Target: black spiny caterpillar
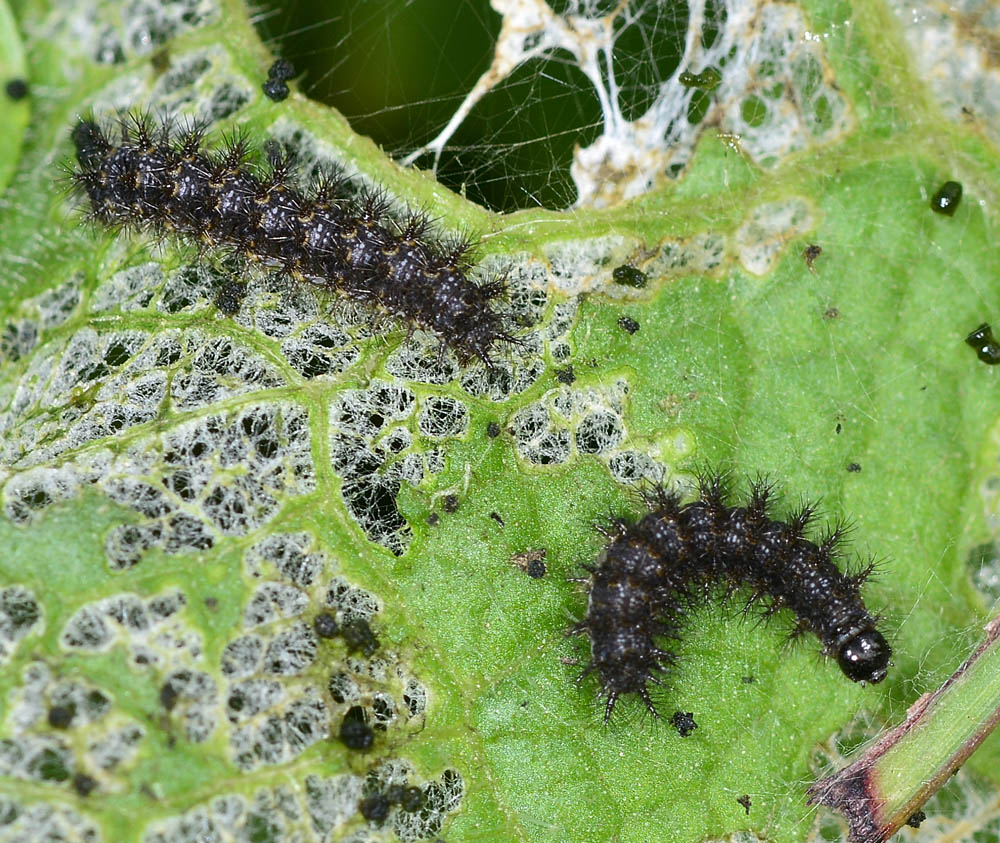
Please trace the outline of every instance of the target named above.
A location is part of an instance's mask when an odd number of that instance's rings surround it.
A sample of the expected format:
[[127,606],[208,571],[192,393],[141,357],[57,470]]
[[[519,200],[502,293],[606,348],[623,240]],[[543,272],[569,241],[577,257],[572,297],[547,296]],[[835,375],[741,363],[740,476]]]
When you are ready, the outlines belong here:
[[470,279],[469,241],[442,243],[429,236],[429,219],[422,213],[399,220],[391,214],[383,193],[371,190],[349,199],[343,178],[324,178],[309,194],[296,189],[289,161],[273,155],[268,168],[250,165],[250,146],[241,135],[230,136],[219,151],[203,149],[203,127],[177,131],[167,122],[156,124],[147,115],[129,114],[121,118],[116,132],[108,132],[92,119],[83,119],[72,132],[79,167],[71,174],[76,187],[88,198],[92,219],[111,227],[180,237],[281,268],[290,276],[372,304],[414,327],[432,332],[464,362],[476,357],[490,367],[496,346],[519,344],[508,331],[509,321],[492,303],[505,292],[502,279],[479,284]]
[[661,677],[676,660],[667,642],[678,639],[691,606],[708,595],[714,586],[750,589],[747,607],[762,604],[767,615],[788,607],[798,619],[794,635],[810,632],[818,636],[825,654],[834,656],[845,675],[853,681],[879,683],[886,675],[892,650],[860,597],[860,588],[871,573],[871,565],[855,573],[843,573],[835,563],[842,531],[836,528],[817,544],[804,537],[813,512],[807,506],[784,523],[770,517],[767,504],[770,487],[761,481],[754,484],[746,506],[727,506],[721,478],[715,475],[700,482],[700,499],[683,505],[678,494],[659,488],[643,496],[650,511],[635,523],[618,519],[603,533],[611,540],[596,565],[590,567],[590,593],[586,616],[570,632],[590,636],[592,656],[583,676],[596,672],[605,701],[604,721],[608,721],[620,695],[638,693],[654,716],[658,716],[646,685],[663,683]]

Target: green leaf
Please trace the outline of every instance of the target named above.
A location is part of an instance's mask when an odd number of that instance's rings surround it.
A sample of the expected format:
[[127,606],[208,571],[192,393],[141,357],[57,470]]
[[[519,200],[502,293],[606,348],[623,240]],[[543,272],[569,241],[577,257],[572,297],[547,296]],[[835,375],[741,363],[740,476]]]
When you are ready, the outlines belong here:
[[[651,40],[624,28],[622,52],[636,61],[624,85],[649,77],[692,100],[675,144],[654,121],[648,136],[542,124],[535,134],[571,144],[540,167],[570,184],[568,156],[578,154],[578,207],[495,213],[441,186],[430,172],[399,166],[338,113],[299,92],[276,104],[260,92],[272,58],[236,0],[120,4],[25,1],[0,9],[0,69],[29,79],[29,99],[0,105],[0,475],[0,840],[32,828],[70,839],[183,840],[235,828],[235,840],[346,839],[354,834],[463,840],[644,840],[835,838],[841,831],[806,805],[805,790],[823,764],[952,672],[997,593],[998,371],[979,362],[962,338],[1000,311],[1000,292],[992,277],[997,126],[991,98],[966,114],[962,73],[932,75],[918,45],[941,21],[912,21],[883,3],[762,4],[743,29],[727,27],[748,4],[732,4],[716,25],[736,40],[724,60],[687,68],[716,84],[691,87],[648,61]],[[432,338],[264,271],[242,273],[248,294],[232,319],[214,305],[233,268],[194,246],[105,231],[87,223],[65,180],[76,116],[133,108],[209,118],[211,145],[237,126],[258,144],[271,137],[296,151],[303,171],[335,162],[404,205],[429,209],[444,234],[476,233],[483,270],[506,270],[518,312],[532,319],[537,348],[502,359],[509,381],[440,361]],[[641,509],[635,485],[656,480],[684,485],[705,465],[730,470],[744,489],[759,474],[778,481],[786,507],[817,498],[830,518],[852,523],[852,548],[883,561],[865,599],[884,614],[896,657],[887,682],[871,688],[852,685],[811,646],[785,648],[781,622],[761,627],[714,603],[692,616],[673,683],[655,698],[666,719],[652,723],[637,700],[623,700],[606,728],[593,679],[574,684],[588,657],[586,641],[565,636],[587,601],[575,578],[603,547],[594,524]],[[373,655],[309,631],[319,613],[370,621],[379,646]],[[360,815],[360,802],[398,783],[423,789],[418,811],[393,806],[384,825]],[[364,705],[377,728],[372,752],[349,751],[337,735],[350,706]],[[955,796],[996,782],[995,739],[974,756]],[[966,189],[954,217],[932,213],[929,198],[946,179]],[[745,69],[749,39],[790,31],[786,46]],[[665,722],[674,709],[693,712],[699,728],[685,739]],[[644,32],[684,34],[687,20],[662,13]],[[543,578],[525,576],[524,555],[545,549]],[[527,62],[517,72],[541,82],[549,65]],[[549,108],[529,84],[524,108]],[[377,471],[350,473],[359,458],[376,460]],[[949,42],[947,68],[969,61]],[[984,64],[976,81],[990,91],[994,70]],[[583,165],[608,137],[607,157]],[[595,95],[573,74],[580,100]],[[402,47],[395,75],[409,79]]]

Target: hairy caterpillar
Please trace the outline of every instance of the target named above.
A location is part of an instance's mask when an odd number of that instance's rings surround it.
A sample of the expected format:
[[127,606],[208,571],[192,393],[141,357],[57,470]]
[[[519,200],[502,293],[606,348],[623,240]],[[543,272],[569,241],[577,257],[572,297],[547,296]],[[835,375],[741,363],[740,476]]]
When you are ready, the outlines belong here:
[[271,154],[269,166],[252,166],[250,144],[241,135],[231,135],[219,150],[203,149],[203,127],[176,130],[169,122],[155,123],[149,116],[135,113],[122,116],[115,131],[109,132],[93,119],[82,119],[72,132],[78,164],[72,175],[75,186],[89,200],[91,217],[105,226],[177,237],[280,268],[289,276],[371,304],[412,327],[430,331],[464,363],[476,357],[490,367],[497,346],[520,344],[509,331],[508,318],[493,306],[506,287],[500,278],[478,284],[470,278],[469,241],[442,242],[430,236],[430,220],[422,213],[400,219],[391,214],[384,194],[372,189],[350,198],[343,178],[327,177],[306,193],[295,186],[290,160]]
[[618,519],[603,531],[610,543],[590,572],[589,600],[586,615],[570,632],[589,635],[592,657],[582,676],[596,673],[605,702],[604,721],[608,722],[617,700],[624,694],[637,693],[654,716],[659,716],[646,686],[657,683],[677,659],[666,642],[680,638],[689,608],[719,584],[730,590],[744,586],[751,592],[747,607],[762,604],[767,615],[787,607],[798,619],[794,635],[809,632],[818,636],[825,654],[835,657],[843,673],[853,681],[878,683],[885,677],[892,650],[860,597],[860,588],[871,573],[871,566],[854,573],[843,573],[835,563],[842,531],[835,529],[817,544],[804,537],[813,513],[807,506],[787,521],[774,520],[768,513],[769,485],[756,483],[745,506],[728,506],[718,474],[700,482],[700,499],[683,505],[678,494],[658,488],[644,496],[649,512],[636,522]]

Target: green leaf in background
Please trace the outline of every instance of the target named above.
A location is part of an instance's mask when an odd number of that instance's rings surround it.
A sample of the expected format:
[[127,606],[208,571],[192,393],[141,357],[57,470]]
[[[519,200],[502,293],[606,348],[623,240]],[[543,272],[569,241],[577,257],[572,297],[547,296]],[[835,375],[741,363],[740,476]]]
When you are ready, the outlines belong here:
[[[823,770],[953,671],[1000,590],[1000,420],[997,376],[961,340],[982,321],[1000,319],[992,206],[997,194],[998,70],[985,59],[1000,27],[988,14],[877,2],[635,4],[495,4],[460,3],[456,19],[477,21],[478,61],[456,61],[448,98],[411,91],[446,114],[407,128],[417,163],[442,175],[397,165],[337,112],[299,92],[276,104],[260,92],[273,56],[236,0],[23,0],[0,8],[0,70],[29,82],[29,98],[0,104],[0,452],[0,840],[455,840],[834,840],[844,833],[837,819],[806,807],[805,787]],[[475,232],[484,270],[505,269],[530,348],[503,359],[499,375],[440,356],[433,339],[265,272],[243,273],[192,248],[94,229],[65,189],[76,117],[133,108],[211,121],[210,144],[234,128],[295,150],[304,174],[332,164],[435,217],[443,233]],[[819,498],[832,519],[850,519],[854,548],[885,561],[866,598],[884,612],[896,662],[883,686],[859,688],[806,647],[784,648],[781,624],[759,627],[713,605],[693,617],[674,684],[656,698],[662,712],[693,711],[699,728],[687,739],[625,700],[604,728],[593,682],[574,685],[588,650],[564,634],[587,601],[575,578],[602,548],[593,526],[612,513],[638,513],[637,485],[654,480],[684,484],[704,465],[778,479],[787,506]],[[366,102],[364,79],[411,80],[410,64],[444,77],[448,54],[409,43],[446,27],[416,2],[321,11],[340,32],[329,74],[361,58],[359,81],[338,84]],[[990,738],[928,813],[942,834],[996,795],[997,742]],[[432,142],[492,62],[514,58],[456,133]],[[369,752],[347,749],[339,731],[352,707],[363,706],[376,737]],[[932,213],[929,199],[945,180],[962,182],[966,194],[953,217]],[[413,810],[376,804],[394,786],[420,788]],[[978,841],[997,839],[995,810],[972,818]],[[224,316],[215,300],[247,284],[238,316]],[[328,638],[313,631],[322,614],[355,626]],[[358,111],[384,118],[395,109],[378,94]],[[543,549],[547,573],[536,580],[521,569]],[[402,26],[373,48],[372,28]]]

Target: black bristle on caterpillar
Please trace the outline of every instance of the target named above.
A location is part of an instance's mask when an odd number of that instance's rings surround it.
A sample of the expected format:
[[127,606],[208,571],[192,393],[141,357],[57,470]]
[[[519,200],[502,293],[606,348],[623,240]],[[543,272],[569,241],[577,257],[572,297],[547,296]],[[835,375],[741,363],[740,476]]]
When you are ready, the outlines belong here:
[[586,616],[569,631],[590,636],[592,657],[580,678],[595,673],[606,701],[603,722],[607,723],[620,696],[636,693],[655,717],[659,715],[649,693],[648,684],[661,685],[676,659],[667,642],[681,636],[686,616],[719,585],[729,593],[742,587],[750,590],[747,609],[762,604],[766,616],[787,607],[798,619],[794,635],[810,632],[820,640],[824,654],[835,657],[843,673],[853,681],[877,683],[885,678],[892,650],[860,596],[860,588],[871,573],[871,565],[856,573],[845,573],[835,565],[842,531],[836,528],[817,544],[804,536],[814,511],[806,506],[786,522],[771,518],[768,507],[769,485],[758,480],[744,506],[728,506],[719,474],[701,480],[698,500],[683,504],[679,495],[659,487],[643,495],[649,511],[636,522],[616,518],[603,532],[610,542],[595,565],[588,567],[590,590]]
[[268,167],[252,165],[249,141],[239,134],[231,135],[217,151],[203,148],[204,127],[177,130],[168,122],[133,113],[120,118],[116,132],[109,132],[93,119],[82,119],[71,133],[79,166],[71,173],[75,186],[89,200],[91,218],[107,227],[177,237],[280,268],[287,275],[374,305],[413,327],[431,332],[464,363],[476,358],[492,369],[497,346],[522,344],[509,331],[509,319],[492,305],[506,290],[501,278],[479,284],[471,279],[468,241],[442,242],[429,237],[429,219],[422,213],[399,219],[390,214],[387,198],[376,190],[348,198],[343,177],[326,176],[308,193],[294,186],[292,162],[270,150]]

